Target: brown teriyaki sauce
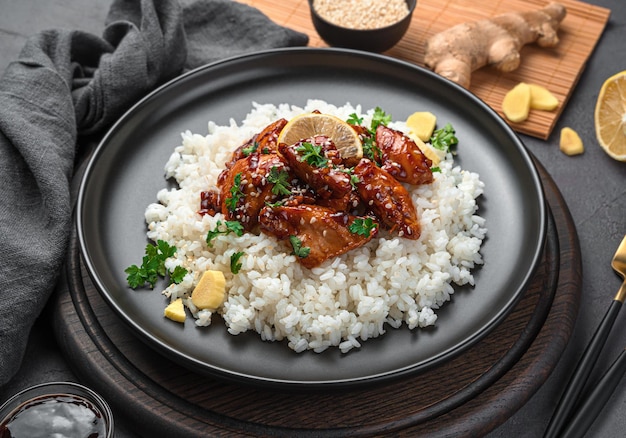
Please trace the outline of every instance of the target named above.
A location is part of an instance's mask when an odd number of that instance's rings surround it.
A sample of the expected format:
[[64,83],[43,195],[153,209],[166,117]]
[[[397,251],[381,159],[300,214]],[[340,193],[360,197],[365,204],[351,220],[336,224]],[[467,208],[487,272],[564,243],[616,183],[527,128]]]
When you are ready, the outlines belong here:
[[68,438],[106,438],[105,421],[101,412],[92,402],[80,396],[69,394],[48,394],[34,398],[23,403],[11,412],[0,424],[0,438],[41,438],[53,436],[60,436]]

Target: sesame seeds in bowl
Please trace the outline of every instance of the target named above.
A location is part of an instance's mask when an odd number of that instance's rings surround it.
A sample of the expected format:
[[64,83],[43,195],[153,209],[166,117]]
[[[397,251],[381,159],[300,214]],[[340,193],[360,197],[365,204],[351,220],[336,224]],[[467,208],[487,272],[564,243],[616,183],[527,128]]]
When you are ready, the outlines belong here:
[[311,15],[315,29],[323,40],[331,46],[349,48],[374,52],[382,52],[390,49],[404,36],[410,24],[417,0],[391,0],[383,2],[374,0],[309,0]]

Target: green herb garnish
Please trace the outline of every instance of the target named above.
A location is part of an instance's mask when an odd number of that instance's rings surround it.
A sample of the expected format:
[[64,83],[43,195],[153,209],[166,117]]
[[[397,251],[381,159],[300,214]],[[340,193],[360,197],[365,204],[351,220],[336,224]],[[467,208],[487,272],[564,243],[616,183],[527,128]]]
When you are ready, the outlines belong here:
[[266,202],[265,203],[266,206],[273,208],[279,207],[284,205],[286,200],[282,199],[274,203]]
[[369,217],[365,219],[357,218],[351,223],[349,227],[349,231],[355,234],[361,235],[366,237],[370,236],[372,230],[378,227],[378,224]]
[[327,167],[328,159],[322,155],[322,146],[313,144],[309,142],[302,142],[295,150],[302,154],[302,160],[314,167],[323,168]]
[[148,244],[145,249],[145,256],[143,257],[141,266],[133,265],[129,266],[124,272],[128,274],[127,281],[130,287],[134,289],[144,286],[147,282],[153,289],[159,277],[165,277],[169,275],[171,283],[180,283],[188,271],[184,268],[178,265],[173,271],[169,271],[165,266],[166,259],[174,256],[176,252],[176,247],[169,245],[166,241],[158,240],[156,245],[152,244]]
[[170,272],[169,273],[171,282],[177,284],[178,284],[183,281],[184,276],[188,273],[187,269],[183,268],[183,267],[179,265],[175,267],[174,271]]
[[247,157],[253,153],[258,149],[259,143],[255,141],[252,145],[245,147],[242,150],[243,155],[246,157]]
[[378,161],[376,157],[381,155],[381,152],[376,143],[373,134],[372,137],[367,137],[362,141],[363,155],[367,158],[375,162]]
[[226,221],[222,223],[222,221],[218,220],[216,226],[213,230],[209,230],[205,239],[208,246],[212,248],[212,240],[216,238],[219,234],[225,235],[231,232],[235,233],[239,237],[243,235],[244,231],[243,225],[237,221]]
[[435,173],[438,172],[440,173],[441,172],[441,168],[437,166],[435,166],[430,168],[431,172]]
[[372,119],[370,131],[375,132],[378,126],[381,125],[387,126],[391,121],[391,115],[384,112],[380,107],[376,107]]
[[[369,129],[367,129],[369,136],[365,136],[362,140],[363,156],[377,163],[377,158],[381,152],[376,143],[375,138],[376,130],[378,126],[382,125],[386,126],[391,122],[392,118],[390,114],[388,114],[379,107],[375,107],[374,111]],[[346,122],[353,125],[362,125],[364,119],[355,113],[351,113]]]
[[300,238],[294,235],[292,235],[288,237],[293,248],[293,254],[301,258],[305,258],[309,255],[311,248],[302,246],[302,242]]
[[442,128],[434,131],[433,135],[431,136],[430,143],[434,148],[441,150],[445,152],[449,152],[451,146],[458,144],[458,140],[455,135],[455,131],[451,124],[448,123]]
[[363,118],[358,116],[356,113],[351,113],[346,121],[348,124],[355,125],[361,125],[363,122]]
[[357,185],[360,181],[360,180],[358,176],[353,174],[354,169],[353,167],[349,167],[349,168],[338,169],[340,171],[350,176],[350,183],[353,188],[356,188],[356,183]]
[[237,205],[241,198],[245,196],[240,187],[242,175],[241,173],[237,173],[234,178],[234,183],[230,190],[231,197],[228,198],[224,201],[229,211],[232,212],[237,208]]
[[274,184],[271,190],[272,193],[276,195],[291,195],[289,180],[289,175],[287,171],[283,170],[279,171],[278,167],[275,166],[270,169],[270,173],[268,174],[267,179],[269,182]]
[[241,268],[242,268],[242,264],[239,260],[244,254],[244,252],[234,252],[230,257],[230,267],[231,273],[236,274],[238,274]]

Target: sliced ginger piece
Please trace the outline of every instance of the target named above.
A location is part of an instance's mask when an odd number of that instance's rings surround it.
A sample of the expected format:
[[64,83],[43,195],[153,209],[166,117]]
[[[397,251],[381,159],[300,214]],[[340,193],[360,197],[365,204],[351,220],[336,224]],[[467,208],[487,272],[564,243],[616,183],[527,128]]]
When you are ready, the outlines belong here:
[[560,137],[560,141],[559,145],[562,152],[569,156],[581,154],[584,152],[584,146],[582,140],[579,135],[576,131],[569,127],[564,127],[561,131]]
[[419,111],[413,113],[407,118],[406,123],[410,133],[413,134],[423,142],[429,141],[435,129],[437,119],[435,115],[427,111]]
[[173,301],[165,308],[164,312],[164,316],[174,321],[183,323],[186,319],[186,315],[182,299],[178,298]]
[[192,302],[197,308],[202,309],[215,310],[221,306],[225,299],[225,279],[224,275],[221,271],[211,270],[207,270],[203,274],[199,282],[192,292],[191,299]]
[[528,117],[530,109],[531,93],[530,87],[527,83],[521,82],[506,93],[502,103],[502,110],[506,118],[512,122],[517,123],[525,121]]
[[415,142],[418,147],[423,153],[426,157],[430,159],[433,167],[438,165],[441,160],[445,157],[445,152],[434,148],[428,144],[423,141],[412,132],[409,132],[408,137]]
[[552,111],[558,107],[559,103],[558,99],[546,88],[540,85],[534,84],[529,84],[531,97],[530,100],[530,108],[533,109]]

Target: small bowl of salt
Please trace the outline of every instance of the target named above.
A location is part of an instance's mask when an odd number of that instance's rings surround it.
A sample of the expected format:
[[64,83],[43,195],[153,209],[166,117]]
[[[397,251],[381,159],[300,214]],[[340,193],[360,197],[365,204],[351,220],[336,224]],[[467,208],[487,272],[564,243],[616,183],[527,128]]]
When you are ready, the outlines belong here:
[[313,24],[320,37],[330,46],[348,48],[380,53],[390,49],[402,39],[410,24],[417,0],[309,0],[310,11]]

